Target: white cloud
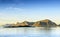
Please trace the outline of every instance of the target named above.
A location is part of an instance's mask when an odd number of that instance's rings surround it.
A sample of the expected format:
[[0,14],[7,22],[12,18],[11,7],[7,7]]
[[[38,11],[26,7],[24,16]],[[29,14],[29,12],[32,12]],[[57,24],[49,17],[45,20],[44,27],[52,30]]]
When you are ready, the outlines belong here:
[[8,10],[12,10],[21,11],[24,10],[22,8],[12,7],[8,7],[4,9]]

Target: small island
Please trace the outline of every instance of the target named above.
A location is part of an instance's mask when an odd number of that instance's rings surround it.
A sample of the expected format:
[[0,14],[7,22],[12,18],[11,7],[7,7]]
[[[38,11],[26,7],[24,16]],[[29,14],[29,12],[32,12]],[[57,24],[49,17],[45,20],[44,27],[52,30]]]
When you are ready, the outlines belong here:
[[45,20],[41,20],[36,22],[30,22],[26,21],[22,22],[23,23],[18,22],[15,24],[7,24],[2,27],[8,28],[12,28],[19,27],[56,27],[58,25],[56,23],[51,21],[52,20],[46,19]]

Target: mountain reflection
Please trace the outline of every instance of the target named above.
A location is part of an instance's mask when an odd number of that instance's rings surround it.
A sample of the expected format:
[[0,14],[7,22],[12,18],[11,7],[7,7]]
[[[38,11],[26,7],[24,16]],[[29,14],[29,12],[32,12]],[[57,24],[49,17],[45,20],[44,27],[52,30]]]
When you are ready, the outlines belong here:
[[19,36],[24,37],[59,37],[60,35],[59,36],[60,32],[60,27],[27,27],[29,28],[25,27],[20,27],[22,28],[6,28],[0,29],[0,36],[4,35],[2,36],[4,37],[5,36],[10,37],[8,36],[15,37],[21,37]]

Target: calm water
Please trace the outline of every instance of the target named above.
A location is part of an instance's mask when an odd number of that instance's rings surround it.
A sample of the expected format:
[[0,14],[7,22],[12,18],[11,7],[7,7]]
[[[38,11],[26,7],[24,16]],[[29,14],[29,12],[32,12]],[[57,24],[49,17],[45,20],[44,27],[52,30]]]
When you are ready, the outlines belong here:
[[20,28],[0,28],[0,37],[60,37],[60,27],[49,28],[39,27],[34,28],[32,27],[24,28],[26,27],[22,28],[24,27]]

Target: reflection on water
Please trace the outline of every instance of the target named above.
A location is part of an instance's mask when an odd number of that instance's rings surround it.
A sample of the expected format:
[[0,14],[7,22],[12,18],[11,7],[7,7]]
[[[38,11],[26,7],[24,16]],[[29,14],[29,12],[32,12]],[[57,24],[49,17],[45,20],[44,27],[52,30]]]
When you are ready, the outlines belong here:
[[19,28],[1,28],[0,31],[0,37],[60,37],[60,27],[49,28],[39,27],[33,28],[35,27],[23,27]]

